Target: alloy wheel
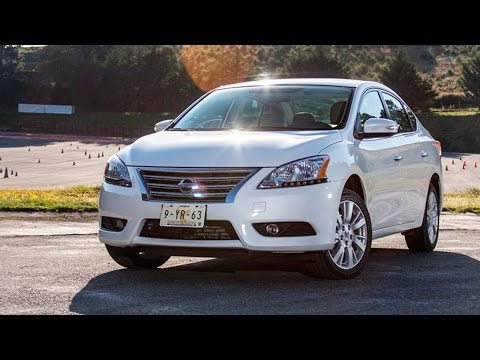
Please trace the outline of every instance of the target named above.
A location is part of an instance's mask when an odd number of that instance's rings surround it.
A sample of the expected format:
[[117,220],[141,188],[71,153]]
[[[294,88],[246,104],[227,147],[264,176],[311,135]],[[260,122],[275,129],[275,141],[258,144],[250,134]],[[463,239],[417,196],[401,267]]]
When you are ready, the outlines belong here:
[[438,206],[436,197],[434,193],[430,192],[428,197],[426,214],[427,218],[427,224],[428,236],[430,243],[434,243],[437,237],[439,219],[438,210]]
[[331,259],[339,268],[346,270],[350,270],[360,263],[365,253],[367,242],[367,225],[364,213],[356,203],[349,200],[340,202],[336,224],[335,243],[333,249],[328,252]]

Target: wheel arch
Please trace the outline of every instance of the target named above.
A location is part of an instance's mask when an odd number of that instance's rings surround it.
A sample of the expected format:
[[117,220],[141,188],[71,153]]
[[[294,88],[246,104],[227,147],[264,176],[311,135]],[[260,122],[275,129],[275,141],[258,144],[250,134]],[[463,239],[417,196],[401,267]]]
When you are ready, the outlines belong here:
[[443,206],[443,196],[441,183],[440,176],[436,173],[434,173],[431,178],[430,181],[430,182],[435,188],[437,192],[439,199],[439,204],[440,212]]
[[366,195],[364,185],[360,177],[356,174],[351,174],[345,182],[344,189],[348,189],[355,192],[356,193],[361,197],[365,204],[367,203],[366,199]]

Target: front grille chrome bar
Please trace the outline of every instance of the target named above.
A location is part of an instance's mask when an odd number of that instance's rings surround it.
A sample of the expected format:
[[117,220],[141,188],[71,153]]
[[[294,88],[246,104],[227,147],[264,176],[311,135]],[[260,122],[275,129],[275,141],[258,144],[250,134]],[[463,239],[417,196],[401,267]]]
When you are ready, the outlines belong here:
[[137,169],[140,178],[144,189],[142,199],[147,201],[178,202],[186,201],[198,203],[201,202],[233,202],[236,193],[242,185],[258,171],[258,168],[162,168],[142,167]]

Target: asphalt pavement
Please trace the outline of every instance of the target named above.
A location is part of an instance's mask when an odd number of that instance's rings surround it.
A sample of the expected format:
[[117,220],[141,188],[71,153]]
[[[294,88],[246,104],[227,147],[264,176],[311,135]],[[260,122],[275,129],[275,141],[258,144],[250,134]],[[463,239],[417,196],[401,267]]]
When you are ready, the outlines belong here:
[[[94,219],[74,219],[82,226],[70,226],[72,219],[43,219],[39,216],[20,220],[4,214],[0,221],[0,314],[480,314],[480,216],[443,214],[439,243],[435,251],[427,254],[414,254],[409,252],[401,234],[374,241],[369,261],[363,273],[356,279],[343,281],[319,280],[304,275],[302,265],[268,258],[251,261],[235,259],[216,259],[173,257],[159,269],[146,271],[125,270],[111,260],[102,244],[98,243]],[[50,228],[60,224],[54,236],[32,230],[40,221],[51,221]],[[8,233],[2,229],[12,228],[15,223],[17,230]],[[43,223],[38,229],[46,228]]]
[[[100,185],[103,179],[105,165],[110,156],[114,154],[131,142],[113,138],[102,138],[75,136],[70,137],[59,135],[47,135],[43,137],[39,135],[29,136],[25,135],[7,136],[0,134],[0,167],[3,171],[0,175],[0,188],[43,188],[62,187],[78,185],[87,185],[91,186]],[[3,178],[6,167],[10,173],[8,178]]]
[[[0,314],[480,314],[480,217],[472,214],[442,214],[440,238],[436,251],[429,254],[413,254],[409,252],[401,234],[375,241],[369,261],[363,273],[356,279],[345,281],[317,280],[304,275],[302,265],[269,258],[252,261],[243,260],[173,257],[160,269],[149,271],[135,271],[125,270],[113,262],[97,238],[96,214],[76,214],[12,213],[0,212]],[[95,185],[101,183],[104,164],[109,157],[133,140],[79,137],[0,134],[0,168],[18,172],[18,176],[0,179],[0,188],[61,187],[69,185]],[[443,153],[444,191],[463,191],[480,183],[480,156],[473,154]]]
[[[4,173],[0,173],[0,188],[44,188],[61,187],[77,185],[101,185],[105,164],[110,156],[134,141],[134,139],[104,138],[69,135],[60,135],[20,134],[0,133],[0,168],[4,171],[7,167],[10,174],[9,178],[4,178]],[[446,193],[457,191],[465,191],[471,188],[480,186],[480,154],[453,153],[443,152],[442,162],[444,189]]]

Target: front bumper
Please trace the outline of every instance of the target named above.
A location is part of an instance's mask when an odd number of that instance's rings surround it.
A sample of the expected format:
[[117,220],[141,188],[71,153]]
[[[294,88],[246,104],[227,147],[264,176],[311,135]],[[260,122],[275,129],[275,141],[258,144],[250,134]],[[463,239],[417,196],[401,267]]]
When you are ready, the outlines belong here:
[[[120,247],[141,245],[198,248],[237,249],[271,252],[300,252],[326,250],[333,248],[337,209],[340,201],[343,183],[338,181],[300,187],[259,190],[257,186],[274,168],[262,168],[240,188],[232,203],[207,203],[207,220],[225,220],[231,223],[238,235],[239,240],[179,240],[142,237],[140,234],[146,219],[160,218],[162,201],[144,201],[141,196],[142,180],[135,169],[129,166],[129,171],[132,181],[132,187],[128,188],[105,183],[102,184],[100,195],[99,218],[106,216],[127,219],[127,224],[122,231],[116,232],[99,229],[99,240],[107,244]],[[262,236],[254,228],[252,223],[302,221],[310,223],[316,232],[314,236],[277,237]]]

